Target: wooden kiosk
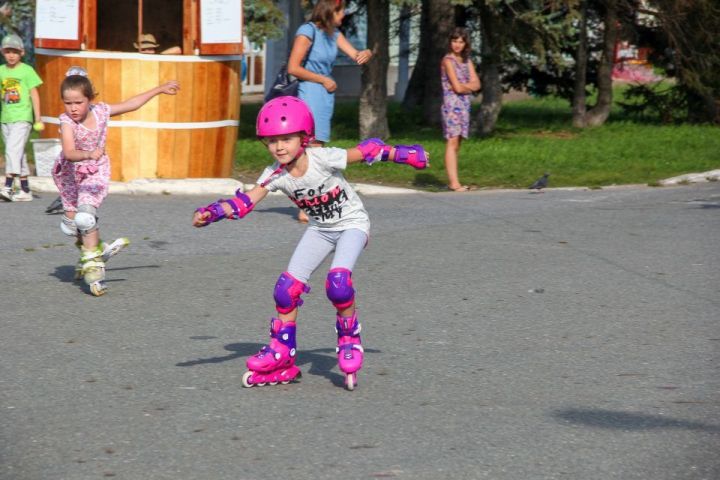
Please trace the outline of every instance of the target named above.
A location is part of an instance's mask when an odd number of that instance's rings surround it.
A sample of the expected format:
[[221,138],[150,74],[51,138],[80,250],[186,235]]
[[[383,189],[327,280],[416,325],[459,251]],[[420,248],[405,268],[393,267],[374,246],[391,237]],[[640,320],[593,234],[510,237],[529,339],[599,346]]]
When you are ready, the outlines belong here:
[[[112,162],[112,179],[125,181],[140,178],[228,177],[231,173],[239,121],[242,41],[242,0],[37,0],[36,23],[36,68],[44,83],[40,89],[42,114],[46,127],[42,137],[58,138],[58,115],[64,111],[59,88],[69,66],[85,67],[98,94],[95,102],[117,103],[169,80],[179,80],[181,89],[177,96],[160,95],[135,112],[112,118],[109,125],[107,150]],[[141,54],[135,47],[143,33],[152,33],[160,45],[158,51],[175,45],[182,48],[182,55]]]

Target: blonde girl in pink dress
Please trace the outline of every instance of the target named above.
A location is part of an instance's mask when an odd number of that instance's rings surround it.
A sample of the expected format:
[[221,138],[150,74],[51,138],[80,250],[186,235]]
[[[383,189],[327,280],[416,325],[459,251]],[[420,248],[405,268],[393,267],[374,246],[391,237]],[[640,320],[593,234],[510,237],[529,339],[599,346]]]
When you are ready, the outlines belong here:
[[175,81],[171,81],[117,104],[91,103],[96,94],[85,70],[79,67],[70,67],[60,89],[65,112],[59,116],[62,142],[62,151],[53,168],[53,178],[60,192],[64,213],[60,227],[64,234],[76,237],[81,256],[76,269],[76,278],[84,278],[93,295],[100,296],[107,290],[104,280],[106,260],[129,242],[124,237],[108,245],[101,242],[97,222],[97,211],[108,192],[110,177],[110,160],[105,151],[109,117],[137,110],[158,94],[176,94],[180,85]]
[[457,27],[449,35],[448,52],[443,58],[441,66],[441,82],[443,90],[442,118],[443,122],[443,131],[446,141],[445,164],[448,181],[448,190],[456,192],[463,192],[468,191],[469,187],[462,185],[459,180],[457,168],[457,161],[462,139],[469,137],[469,128],[471,100],[473,93],[480,90],[480,81],[469,57],[471,51],[468,34],[464,28]]

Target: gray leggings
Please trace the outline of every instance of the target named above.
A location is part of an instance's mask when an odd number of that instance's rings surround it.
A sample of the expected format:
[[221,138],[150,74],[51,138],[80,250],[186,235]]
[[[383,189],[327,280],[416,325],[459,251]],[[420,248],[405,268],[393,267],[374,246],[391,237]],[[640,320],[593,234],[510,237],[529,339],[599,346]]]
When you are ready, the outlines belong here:
[[368,237],[366,233],[358,229],[350,229],[342,231],[324,231],[308,228],[295,249],[287,270],[290,274],[303,283],[307,283],[311,275],[334,249],[335,254],[330,268],[344,268],[352,271],[354,266],[362,251],[367,243]]

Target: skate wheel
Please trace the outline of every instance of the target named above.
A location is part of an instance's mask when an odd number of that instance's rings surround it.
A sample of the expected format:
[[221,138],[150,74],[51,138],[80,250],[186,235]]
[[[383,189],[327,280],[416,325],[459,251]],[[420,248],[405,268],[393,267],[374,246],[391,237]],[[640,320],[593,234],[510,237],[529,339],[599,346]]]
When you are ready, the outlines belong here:
[[268,385],[274,386],[278,384],[278,382],[276,381],[272,381],[268,383],[270,384]]
[[242,383],[244,387],[249,388],[253,387],[255,385],[254,384],[250,382],[250,378],[254,372],[250,371],[246,371],[248,372],[245,372],[242,378]]
[[107,289],[106,285],[100,282],[96,282],[90,285],[90,290],[93,296],[101,296],[106,293]]
[[287,381],[283,381],[279,382],[283,385],[286,385],[290,383],[290,381],[288,380]]
[[346,379],[346,386],[349,391],[353,391],[355,387],[357,382],[356,375],[353,373],[349,374],[347,374]]

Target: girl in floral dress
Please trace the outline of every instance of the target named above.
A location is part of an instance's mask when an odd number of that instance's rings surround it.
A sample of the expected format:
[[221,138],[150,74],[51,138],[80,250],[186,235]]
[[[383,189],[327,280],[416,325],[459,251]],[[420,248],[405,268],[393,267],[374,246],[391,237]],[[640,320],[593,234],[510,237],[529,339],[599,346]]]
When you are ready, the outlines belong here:
[[98,296],[104,294],[107,288],[104,282],[106,259],[128,243],[127,239],[119,239],[107,246],[100,240],[97,222],[97,211],[108,192],[110,176],[110,160],[105,151],[109,117],[137,110],[155,96],[162,93],[174,95],[179,89],[178,82],[171,81],[117,104],[91,103],[96,94],[85,70],[79,67],[70,67],[61,86],[60,91],[65,110],[59,117],[62,142],[62,151],[55,163],[53,170],[53,178],[59,190],[64,212],[61,223],[63,233],[77,238],[77,244],[82,253],[76,271],[76,278],[84,278],[93,295]]
[[446,140],[445,164],[448,180],[448,190],[456,192],[468,191],[469,187],[461,184],[458,177],[457,166],[457,159],[463,137],[468,139],[470,118],[471,98],[473,93],[480,90],[480,82],[474,67],[469,58],[470,54],[469,36],[464,28],[457,27],[450,33],[448,45],[448,52],[443,58],[441,66],[441,80],[443,91],[442,115],[444,136]]

